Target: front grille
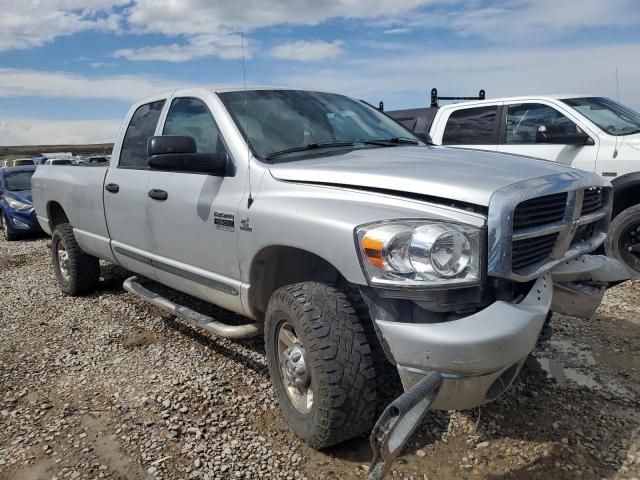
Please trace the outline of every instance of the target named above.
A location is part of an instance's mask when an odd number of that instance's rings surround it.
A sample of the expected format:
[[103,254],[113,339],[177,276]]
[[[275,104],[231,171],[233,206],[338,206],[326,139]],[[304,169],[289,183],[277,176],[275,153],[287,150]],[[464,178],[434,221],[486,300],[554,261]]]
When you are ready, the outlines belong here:
[[513,228],[514,232],[520,230],[537,227],[553,223],[561,222],[564,218],[568,195],[567,192],[539,197],[524,201],[517,206],[514,212],[513,223]]
[[605,197],[604,192],[602,188],[592,188],[584,191],[584,197],[581,215],[586,215],[595,212],[599,210],[605,206]]
[[560,233],[554,233],[543,236],[513,241],[512,250],[512,269],[515,271],[528,267],[544,260],[549,257],[554,248]]
[[[610,187],[604,186],[590,175],[575,171],[521,182],[499,189],[493,196],[489,206],[487,272],[489,276],[506,278],[520,282],[527,282],[548,271],[564,260],[592,251],[604,241],[609,225],[608,215],[612,198]],[[530,198],[537,190],[539,197]]]
[[572,246],[577,244],[591,240],[597,232],[596,224],[594,223],[589,224],[581,225],[577,230],[572,240],[571,244]]

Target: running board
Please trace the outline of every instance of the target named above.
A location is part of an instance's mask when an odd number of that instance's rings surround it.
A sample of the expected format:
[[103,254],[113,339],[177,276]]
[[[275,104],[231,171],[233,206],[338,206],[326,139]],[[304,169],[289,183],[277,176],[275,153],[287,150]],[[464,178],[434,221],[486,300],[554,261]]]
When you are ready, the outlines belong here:
[[218,336],[230,339],[242,339],[261,335],[263,331],[263,323],[254,323],[242,325],[230,325],[222,323],[206,315],[197,312],[187,307],[177,304],[146,288],[141,284],[137,276],[132,276],[124,281],[123,288],[127,291],[132,293],[154,305],[189,322],[194,325]]

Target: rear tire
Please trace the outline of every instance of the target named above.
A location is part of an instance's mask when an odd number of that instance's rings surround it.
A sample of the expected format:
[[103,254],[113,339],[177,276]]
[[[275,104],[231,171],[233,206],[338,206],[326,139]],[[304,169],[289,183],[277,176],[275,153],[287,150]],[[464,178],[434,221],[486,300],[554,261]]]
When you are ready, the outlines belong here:
[[14,241],[18,239],[18,234],[11,229],[9,221],[4,211],[0,211],[0,230],[2,230],[3,237],[7,241]]
[[99,259],[83,252],[75,239],[72,226],[67,223],[56,225],[53,233],[51,244],[51,253],[55,275],[59,285],[63,292],[71,296],[79,296],[92,293],[98,288],[100,273]]
[[[283,287],[274,292],[268,304],[265,323],[265,343],[269,369],[276,396],[287,421],[294,433],[313,448],[325,448],[371,431],[375,420],[377,396],[376,374],[372,353],[365,334],[364,328],[345,294],[328,285],[314,282],[306,282]],[[292,377],[292,372],[305,374]]]
[[[637,275],[640,275],[640,205],[636,205],[626,209],[617,215],[611,223],[605,246],[605,250],[608,256],[615,258],[621,261],[633,272]],[[629,247],[633,250],[629,252]]]

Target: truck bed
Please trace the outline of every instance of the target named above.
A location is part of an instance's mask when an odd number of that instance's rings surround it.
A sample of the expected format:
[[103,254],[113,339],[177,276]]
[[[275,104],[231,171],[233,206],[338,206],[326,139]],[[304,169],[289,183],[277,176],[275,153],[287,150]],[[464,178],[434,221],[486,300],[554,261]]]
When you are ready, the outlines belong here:
[[50,221],[50,217],[55,214],[56,204],[64,207],[64,211],[75,232],[76,237],[83,250],[104,258],[104,246],[109,244],[109,236],[104,211],[104,182],[109,166],[94,166],[90,168],[82,168],[70,165],[43,165],[38,167],[32,178],[32,189],[34,206],[38,214],[39,223],[48,234],[52,234]]

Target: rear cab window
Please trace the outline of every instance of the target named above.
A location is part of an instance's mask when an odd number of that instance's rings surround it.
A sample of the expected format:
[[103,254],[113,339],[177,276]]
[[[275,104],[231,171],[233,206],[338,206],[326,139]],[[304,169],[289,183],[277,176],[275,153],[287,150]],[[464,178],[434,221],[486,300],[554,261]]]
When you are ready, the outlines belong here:
[[459,109],[452,112],[447,121],[443,136],[442,145],[498,145],[498,106],[479,107]]
[[166,100],[159,100],[138,107],[131,119],[123,140],[118,166],[119,168],[142,169],[148,169],[147,158],[147,140],[154,135],[160,116]]

